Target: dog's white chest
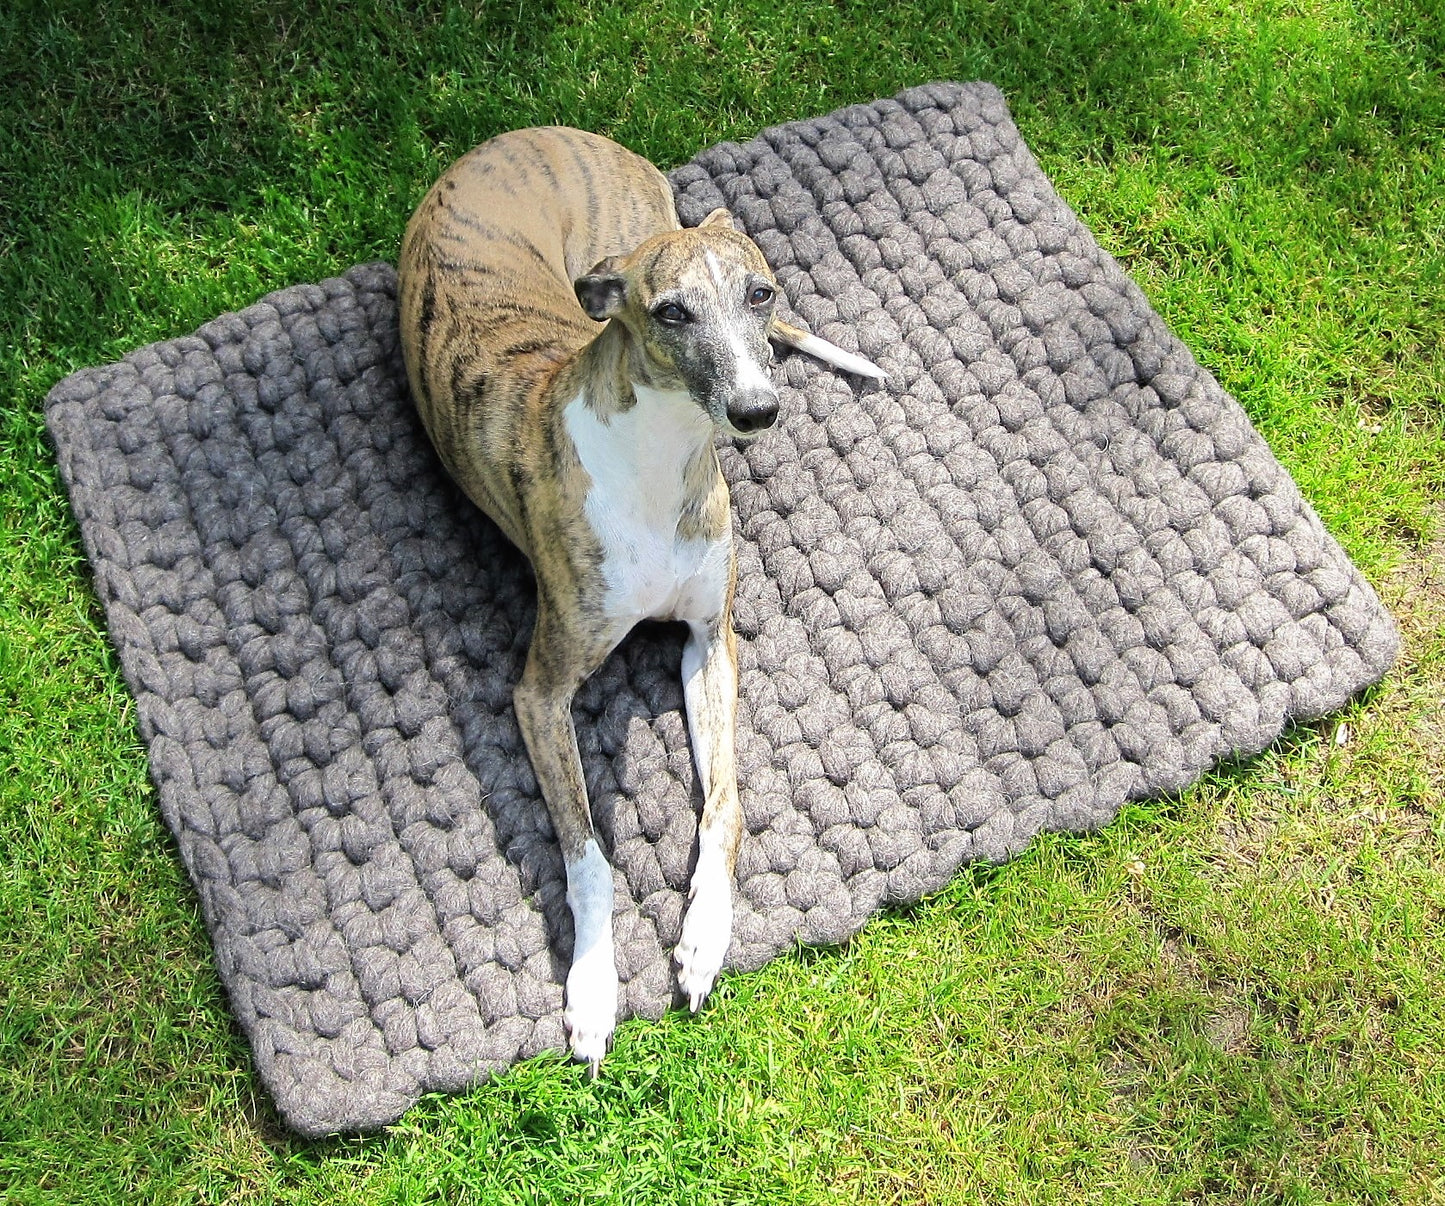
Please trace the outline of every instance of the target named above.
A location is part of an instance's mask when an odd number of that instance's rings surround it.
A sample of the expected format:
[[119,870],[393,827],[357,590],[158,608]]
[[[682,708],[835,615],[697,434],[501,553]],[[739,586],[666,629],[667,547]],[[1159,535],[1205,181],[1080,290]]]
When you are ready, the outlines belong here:
[[566,426],[591,481],[583,512],[602,546],[607,615],[629,625],[650,617],[706,621],[719,614],[725,601],[729,568],[730,533],[717,540],[682,539],[677,532],[684,501],[684,470],[690,460],[713,439],[713,424],[688,396],[638,387],[636,405],[604,424],[579,397],[565,411]]

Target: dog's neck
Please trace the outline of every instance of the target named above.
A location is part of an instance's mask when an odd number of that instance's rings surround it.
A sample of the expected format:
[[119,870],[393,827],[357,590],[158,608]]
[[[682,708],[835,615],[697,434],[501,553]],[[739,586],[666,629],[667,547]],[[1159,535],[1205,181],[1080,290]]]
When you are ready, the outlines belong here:
[[577,354],[569,404],[562,411],[563,425],[600,498],[606,497],[608,507],[635,508],[648,523],[668,529],[693,530],[698,526],[720,470],[714,449],[717,427],[678,379],[657,373],[624,324],[614,318]]
[[598,503],[659,528],[693,527],[711,489],[718,468],[713,446],[716,427],[685,391],[661,391],[637,382],[629,386],[633,405],[604,417],[584,389],[563,412],[566,429],[580,460],[592,480]]
[[[614,318],[587,344],[578,352],[575,360],[577,388],[586,393],[589,406],[604,423],[615,415],[628,411],[636,402],[635,387],[639,385],[663,393],[684,392],[681,381],[673,376],[660,374],[649,362],[642,348],[620,320]],[[577,390],[567,390],[567,396],[573,396]]]

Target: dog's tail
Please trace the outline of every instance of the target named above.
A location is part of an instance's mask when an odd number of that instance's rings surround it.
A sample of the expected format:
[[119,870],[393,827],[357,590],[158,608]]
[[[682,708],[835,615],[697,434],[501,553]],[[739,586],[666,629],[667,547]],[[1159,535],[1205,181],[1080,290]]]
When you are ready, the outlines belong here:
[[875,364],[863,357],[845,350],[817,336],[806,332],[775,317],[772,324],[771,336],[790,348],[808,354],[853,374],[881,381],[887,380],[887,374]]

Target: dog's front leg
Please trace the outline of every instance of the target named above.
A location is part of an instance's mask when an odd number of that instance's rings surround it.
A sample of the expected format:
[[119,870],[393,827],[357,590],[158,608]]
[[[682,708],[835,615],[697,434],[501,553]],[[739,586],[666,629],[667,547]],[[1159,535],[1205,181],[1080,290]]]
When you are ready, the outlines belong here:
[[731,942],[734,871],[743,822],[737,789],[734,748],[737,692],[736,641],[727,607],[709,623],[692,622],[684,651],[682,671],[691,742],[704,799],[699,834],[698,858],[691,885],[690,900],[675,956],[679,969],[679,982],[694,1013],[710,991]]
[[525,670],[513,697],[518,722],[561,847],[567,876],[567,899],[573,920],[575,937],[572,964],[566,981],[564,1018],[573,1058],[587,1062],[594,1077],[615,1027],[618,989],[612,926],[614,892],[612,870],[595,837],[570,707],[577,687],[604,660],[608,649],[589,646],[565,629],[552,610],[540,599],[538,616]]

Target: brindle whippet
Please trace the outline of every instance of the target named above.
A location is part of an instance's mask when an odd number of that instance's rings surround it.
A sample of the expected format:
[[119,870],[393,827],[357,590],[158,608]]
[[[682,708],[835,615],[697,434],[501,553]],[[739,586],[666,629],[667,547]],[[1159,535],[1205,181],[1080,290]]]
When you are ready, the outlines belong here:
[[731,940],[733,873],[742,825],[734,768],[737,669],[730,614],[735,570],[728,491],[714,451],[715,433],[751,438],[774,423],[779,400],[768,373],[770,336],[855,373],[882,378],[876,366],[775,317],[776,282],[758,249],[719,208],[694,229],[681,229],[665,177],[647,161],[598,135],[546,127],[500,135],[456,161],[427,194],[407,227],[400,259],[402,342],[412,393],[442,461],[464,490],[527,556],[535,569],[539,605],[528,658],[514,697],[516,716],[563,854],[575,937],[564,1015],[573,1054],[596,1072],[614,1028],[618,987],[612,936],[613,876],[593,830],[570,708],[574,693],[638,621],[673,617],[690,628],[681,664],[689,731],[704,802],[690,900],[675,955],[680,985],[695,1012],[714,984]]

